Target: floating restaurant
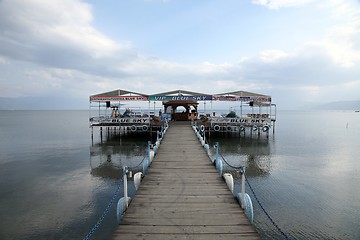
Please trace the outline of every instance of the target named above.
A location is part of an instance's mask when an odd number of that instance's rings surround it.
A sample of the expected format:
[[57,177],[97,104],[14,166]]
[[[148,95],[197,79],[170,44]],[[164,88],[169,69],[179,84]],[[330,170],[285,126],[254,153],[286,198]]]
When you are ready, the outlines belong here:
[[[160,131],[172,121],[189,121],[194,125],[202,132],[220,134],[251,135],[256,134],[260,136],[263,132],[268,136],[270,131],[275,132],[276,110],[276,104],[272,103],[271,96],[245,91],[238,91],[216,94],[207,94],[183,90],[177,90],[149,95],[125,90],[118,89],[113,91],[98,94],[90,96],[90,128],[97,127],[111,129],[116,129],[127,134],[150,133]],[[213,109],[214,105],[223,102],[237,104],[228,108],[227,112],[217,109]],[[129,102],[134,102],[144,107],[129,107]],[[161,102],[161,107],[156,106],[157,102]]]

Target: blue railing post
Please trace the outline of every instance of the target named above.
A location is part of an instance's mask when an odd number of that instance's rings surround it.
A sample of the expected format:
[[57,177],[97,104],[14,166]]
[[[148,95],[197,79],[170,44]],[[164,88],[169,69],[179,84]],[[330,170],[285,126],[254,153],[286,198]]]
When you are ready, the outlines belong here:
[[206,134],[204,133],[206,133],[204,129],[203,136],[204,143],[206,143]]
[[126,209],[128,206],[129,201],[128,197],[128,193],[127,178],[127,168],[125,165],[123,168],[123,178],[124,190],[124,194]]
[[151,141],[148,141],[148,163],[147,163],[149,167],[151,160],[151,152],[149,151],[151,151],[150,147],[151,143]]
[[217,166],[219,159],[219,142],[216,142],[215,147],[216,145],[216,156],[215,163]]

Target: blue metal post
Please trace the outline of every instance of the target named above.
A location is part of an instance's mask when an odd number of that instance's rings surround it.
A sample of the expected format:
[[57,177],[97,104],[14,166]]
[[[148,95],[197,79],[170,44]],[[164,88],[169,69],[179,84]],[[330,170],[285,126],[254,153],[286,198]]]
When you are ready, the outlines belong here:
[[206,133],[204,129],[203,136],[204,143],[206,143],[206,134],[204,133]]
[[215,144],[216,148],[216,156],[215,163],[217,166],[218,162],[219,158],[218,160],[219,156],[219,142],[216,142],[216,146]]
[[127,181],[127,169],[125,165],[123,168],[123,177],[124,191],[125,205],[127,209],[128,206],[128,196]]
[[151,159],[150,149],[151,141],[148,141],[148,167],[150,165]]

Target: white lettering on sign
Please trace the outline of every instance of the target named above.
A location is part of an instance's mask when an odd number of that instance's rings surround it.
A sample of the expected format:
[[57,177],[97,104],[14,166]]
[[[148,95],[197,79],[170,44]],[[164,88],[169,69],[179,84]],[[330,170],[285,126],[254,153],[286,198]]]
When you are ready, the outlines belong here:
[[154,99],[156,101],[161,101],[166,100],[166,96],[155,96]]
[[268,124],[270,123],[270,119],[269,118],[265,119],[266,118],[261,119],[247,118],[210,118],[210,121],[213,123],[222,123],[226,124],[227,123],[236,123],[240,124],[253,123],[259,123],[263,124],[268,123]]
[[120,118],[118,119],[120,123],[143,123],[141,124],[145,123],[149,123],[149,118]]

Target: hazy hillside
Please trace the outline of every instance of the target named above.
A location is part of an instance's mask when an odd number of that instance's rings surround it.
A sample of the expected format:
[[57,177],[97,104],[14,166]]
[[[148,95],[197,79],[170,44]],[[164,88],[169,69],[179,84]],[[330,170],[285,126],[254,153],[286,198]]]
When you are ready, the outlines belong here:
[[64,99],[56,97],[31,97],[9,98],[0,98],[0,110],[40,110],[63,109],[88,109],[88,104],[87,99]]
[[[52,96],[50,97],[32,97],[10,98],[0,98],[0,110],[32,110],[71,109],[88,109],[89,104],[87,99],[64,98]],[[360,110],[360,100],[356,101],[340,101],[323,104],[318,105],[313,103],[307,103],[294,109],[311,110]],[[280,104],[277,106],[281,108]]]
[[314,108],[314,109],[323,110],[360,110],[360,100],[356,101],[342,101],[332,102],[324,104],[319,105],[315,107]]

